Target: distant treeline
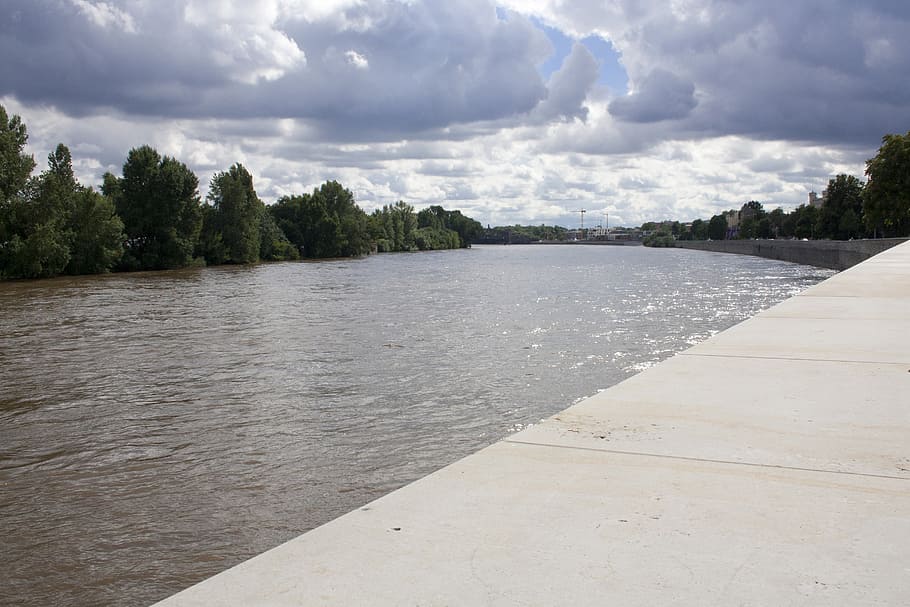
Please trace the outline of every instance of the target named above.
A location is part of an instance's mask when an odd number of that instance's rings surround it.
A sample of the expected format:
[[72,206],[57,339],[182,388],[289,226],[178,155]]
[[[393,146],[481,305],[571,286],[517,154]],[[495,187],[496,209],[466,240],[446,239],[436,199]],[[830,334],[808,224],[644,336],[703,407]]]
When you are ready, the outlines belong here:
[[30,278],[136,270],[170,269],[203,264],[245,264],[259,261],[357,256],[376,251],[409,251],[465,247],[482,232],[481,224],[463,215],[434,205],[416,214],[413,207],[400,201],[368,215],[355,203],[352,192],[333,180],[309,193],[283,197],[269,207],[257,197],[251,174],[239,163],[213,177],[205,201],[199,197],[198,179],[186,165],[145,145],[129,151],[121,176],[105,173],[101,193],[79,183],[75,178],[69,149],[61,143],[48,157],[48,169],[33,177],[34,159],[23,152],[28,132],[18,116],[9,117],[0,105],[0,278]]
[[749,201],[741,209],[715,215],[707,220],[698,219],[687,225],[676,222],[650,222],[642,225],[642,231],[653,232],[643,241],[648,246],[671,246],[673,240],[706,240],[768,238],[793,238],[846,240],[859,238],[896,237],[910,236],[910,131],[905,135],[886,135],[876,156],[866,161],[866,183],[851,175],[841,174],[830,180],[817,204],[804,204],[788,213],[779,208],[767,212],[759,201]]
[[475,241],[479,244],[524,244],[541,241],[559,241],[567,239],[568,230],[564,227],[543,225],[537,226],[523,226],[517,225],[505,226],[487,227]]

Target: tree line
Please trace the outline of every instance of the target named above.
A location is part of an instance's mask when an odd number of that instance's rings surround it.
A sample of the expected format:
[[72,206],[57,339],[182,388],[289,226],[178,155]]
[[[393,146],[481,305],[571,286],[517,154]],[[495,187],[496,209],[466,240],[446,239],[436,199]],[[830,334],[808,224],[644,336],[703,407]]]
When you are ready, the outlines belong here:
[[19,116],[10,116],[0,104],[0,278],[32,278],[123,271],[173,269],[192,265],[242,264],[270,261],[357,256],[373,252],[426,250],[466,247],[482,232],[482,225],[459,212],[432,206],[419,212],[402,201],[367,214],[356,204],[352,192],[336,181],[329,181],[309,193],[282,197],[274,205],[266,205],[256,194],[251,173],[239,163],[212,177],[206,199],[200,198],[198,177],[183,163],[146,145],[130,150],[119,176],[106,172],[100,192],[79,183],[74,174],[70,150],[61,143],[48,157],[48,169],[34,176],[35,159],[24,152],[28,131]]
[[482,244],[525,244],[542,241],[562,241],[567,239],[569,230],[561,226],[550,226],[543,224],[536,226],[523,226],[517,225],[487,227],[475,242]]
[[821,205],[803,204],[789,213],[780,208],[767,212],[759,201],[749,201],[741,209],[715,215],[707,220],[697,219],[687,226],[678,222],[652,222],[643,225],[641,229],[652,232],[644,243],[654,246],[669,246],[673,240],[706,240],[766,238],[793,238],[846,240],[859,238],[898,237],[910,236],[910,131],[905,135],[885,135],[878,153],[866,163],[866,183],[853,175],[841,174],[830,180],[820,200]]

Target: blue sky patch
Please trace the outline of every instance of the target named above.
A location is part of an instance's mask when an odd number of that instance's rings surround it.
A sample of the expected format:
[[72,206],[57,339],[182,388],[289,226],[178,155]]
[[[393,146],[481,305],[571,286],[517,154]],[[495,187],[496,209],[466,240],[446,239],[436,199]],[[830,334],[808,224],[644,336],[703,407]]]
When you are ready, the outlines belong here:
[[[608,86],[615,95],[621,95],[628,92],[628,78],[624,68],[619,61],[621,56],[610,42],[597,35],[591,35],[580,41],[592,54],[601,65],[599,83]],[[538,19],[532,17],[531,22],[546,34],[554,48],[554,53],[538,67],[542,77],[546,80],[561,67],[565,59],[569,54],[575,40],[561,31],[545,24]]]

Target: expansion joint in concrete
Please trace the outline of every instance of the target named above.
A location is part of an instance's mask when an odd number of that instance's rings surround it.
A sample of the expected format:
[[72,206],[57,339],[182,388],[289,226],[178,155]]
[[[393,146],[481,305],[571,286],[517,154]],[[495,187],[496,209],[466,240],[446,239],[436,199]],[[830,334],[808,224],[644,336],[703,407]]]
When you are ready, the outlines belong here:
[[507,438],[501,442],[518,445],[602,453],[627,456],[675,460],[691,462],[761,468],[825,474],[832,474],[859,477],[906,481],[910,481],[910,477],[881,474],[803,467],[768,464],[755,462],[726,460],[675,455],[578,446],[515,440]]
[[692,352],[684,352],[677,355],[688,357],[700,357],[748,359],[771,360],[777,360],[799,362],[830,363],[835,364],[883,365],[906,365],[909,361],[885,361],[833,359],[808,358],[798,357],[767,356],[755,355],[731,354],[724,353],[719,354]]

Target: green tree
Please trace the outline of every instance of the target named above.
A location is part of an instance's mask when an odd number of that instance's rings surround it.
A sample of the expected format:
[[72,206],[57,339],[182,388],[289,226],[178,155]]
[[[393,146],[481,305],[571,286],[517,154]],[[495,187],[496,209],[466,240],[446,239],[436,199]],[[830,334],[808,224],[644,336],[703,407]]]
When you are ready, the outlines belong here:
[[0,104],[0,205],[10,201],[13,197],[22,192],[35,165],[34,158],[23,151],[28,139],[27,130],[18,115],[8,116],[4,107]]
[[758,228],[758,221],[753,217],[748,217],[741,220],[739,225],[738,238],[743,239],[757,238]]
[[124,269],[162,269],[182,267],[190,264],[199,239],[203,213],[198,191],[198,179],[187,166],[171,157],[162,157],[149,145],[130,150],[120,178],[105,174],[103,193],[112,199],[124,225],[127,238],[124,259]]
[[30,278],[50,277],[62,273],[69,262],[72,236],[66,225],[76,188],[69,150],[61,144],[48,157],[48,169],[38,176],[29,179],[24,189],[9,204],[8,229],[11,236],[5,251],[4,272],[7,276]]
[[888,134],[884,136],[878,153],[866,163],[867,184],[864,191],[863,204],[864,219],[867,229],[877,236],[894,237],[910,235],[910,131],[905,135]]
[[258,262],[260,255],[261,215],[266,210],[254,190],[252,175],[240,164],[235,164],[227,171],[216,174],[212,179],[207,199],[214,212],[205,214],[203,219],[214,225],[206,227],[204,231],[207,237],[216,236],[220,244],[216,258],[209,260],[219,264],[224,262],[245,264]]
[[817,237],[846,240],[852,238],[859,238],[862,234],[862,230],[856,221],[849,218],[842,224],[842,219],[848,211],[855,217],[861,216],[862,212],[864,184],[852,175],[841,174],[830,180],[824,195],[824,203],[818,214]]
[[346,257],[367,254],[371,250],[369,228],[367,216],[354,201],[353,194],[335,180],[324,184],[309,194],[282,197],[276,204],[269,208],[278,226],[304,257],[315,258]]
[[228,255],[223,239],[217,210],[212,205],[202,205],[202,223],[200,234],[195,253],[196,257],[201,257],[210,265],[219,265],[225,263]]
[[[446,229],[448,216],[447,212],[442,206],[436,205],[431,205],[430,207],[423,209],[418,213],[417,220],[420,228],[425,228]],[[532,230],[531,226],[527,226],[528,231]],[[523,230],[526,228],[519,228]]]
[[797,210],[784,214],[781,222],[781,226],[778,236],[785,238],[790,238],[795,237],[796,231],[796,227],[799,215],[798,210]]
[[97,193],[78,184],[74,176],[70,151],[60,143],[48,158],[48,169],[29,181],[24,191],[11,202],[8,215],[9,237],[0,257],[0,271],[3,275],[27,278],[51,277],[62,273],[77,274],[108,271],[120,257],[122,238],[122,225],[113,212],[112,206]]
[[708,229],[709,223],[701,219],[697,219],[692,222],[691,231],[692,238],[695,240],[706,240],[708,237]]
[[69,274],[91,274],[108,272],[118,263],[123,253],[123,223],[117,215],[111,200],[90,188],[81,188],[76,194],[68,224],[73,236],[70,259],[65,271]]
[[28,139],[26,127],[17,115],[9,116],[4,107],[0,104],[0,277],[11,275],[9,267],[22,245],[21,237],[17,235],[18,214],[22,207],[22,197],[35,163],[32,156],[23,152]]
[[858,238],[862,236],[864,232],[864,227],[860,216],[852,209],[847,209],[841,217],[838,226],[839,239],[847,239]]
[[726,238],[727,224],[726,217],[723,213],[718,215],[714,215],[710,220],[708,226],[708,237],[712,240],[722,240]]
[[795,236],[799,238],[815,239],[819,214],[817,207],[809,205],[802,205],[793,212],[796,214],[795,231]]
[[278,225],[270,212],[264,210],[260,215],[260,259],[270,261],[296,260],[300,258],[299,250],[290,241]]
[[757,220],[763,218],[766,214],[762,204],[760,202],[752,200],[743,205],[740,211],[741,217],[746,218],[753,217]]
[[393,205],[386,205],[374,212],[371,217],[371,235],[377,244],[377,249],[381,252],[411,251],[416,249],[415,234],[418,227],[418,219],[413,207],[402,201],[398,201]]
[[[458,236],[458,247],[469,247],[471,242],[483,236],[484,230],[481,224],[475,220],[462,214],[460,210],[448,211],[436,204],[421,211],[418,215],[418,227],[423,228],[430,228],[454,231]],[[515,230],[533,240],[539,240],[542,236],[540,229],[532,226],[515,226]]]
[[298,251],[298,254],[302,254],[305,246],[304,219],[303,207],[305,198],[309,198],[309,193],[301,196],[283,196],[274,204],[267,208],[276,225]]
[[768,213],[767,217],[769,222],[770,236],[775,238],[783,236],[783,227],[786,216],[787,215],[781,207],[778,207]]

